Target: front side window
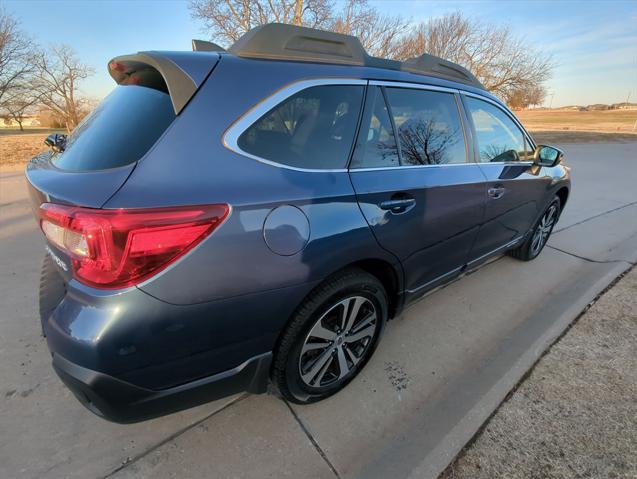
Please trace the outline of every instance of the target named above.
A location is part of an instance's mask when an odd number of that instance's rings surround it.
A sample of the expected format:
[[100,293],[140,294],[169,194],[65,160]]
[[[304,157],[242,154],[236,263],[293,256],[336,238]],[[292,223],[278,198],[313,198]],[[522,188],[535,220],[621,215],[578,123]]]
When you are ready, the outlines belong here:
[[401,153],[401,161],[403,165],[432,165],[466,163],[466,150],[463,131],[455,98],[452,93],[416,89],[396,88],[386,88],[387,97],[393,117]]
[[363,87],[356,85],[327,85],[308,88],[297,93],[273,108],[242,133],[238,140],[239,148],[249,154],[271,161],[294,167],[310,169],[341,169],[346,167],[355,133],[363,95]]
[[490,103],[470,97],[466,97],[466,103],[475,127],[479,151],[479,162],[513,162],[528,159],[528,154],[524,134],[512,120],[501,109]]

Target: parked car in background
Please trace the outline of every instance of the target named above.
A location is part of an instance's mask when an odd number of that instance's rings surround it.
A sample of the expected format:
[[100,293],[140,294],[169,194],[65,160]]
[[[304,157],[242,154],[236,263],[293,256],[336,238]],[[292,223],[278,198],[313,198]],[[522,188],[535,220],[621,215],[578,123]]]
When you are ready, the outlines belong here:
[[428,54],[402,63],[369,57],[355,37],[272,23],[249,32],[227,51],[207,42],[196,42],[194,52],[145,52],[114,58],[108,68],[118,87],[68,136],[48,139],[52,152],[33,159],[25,171],[37,220],[47,240],[41,287],[41,321],[58,375],[84,405],[104,418],[120,422],[138,421],[242,391],[265,392],[269,383],[290,402],[309,403],[337,393],[361,371],[377,346],[386,322],[423,294],[504,252],[526,261],[540,254],[567,200],[571,183],[559,149],[537,145],[502,102],[488,93],[468,70]]

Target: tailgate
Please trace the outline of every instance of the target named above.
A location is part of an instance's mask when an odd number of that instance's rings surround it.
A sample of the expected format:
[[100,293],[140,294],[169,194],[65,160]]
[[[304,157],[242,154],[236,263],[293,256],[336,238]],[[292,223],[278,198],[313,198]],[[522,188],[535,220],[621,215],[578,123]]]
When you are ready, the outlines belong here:
[[79,205],[88,207],[99,208],[121,187],[135,167],[135,163],[112,169],[93,171],[75,171],[61,170],[53,166],[50,161],[50,153],[44,153],[31,160],[27,166],[26,175],[32,206],[37,209],[43,203],[48,202]]

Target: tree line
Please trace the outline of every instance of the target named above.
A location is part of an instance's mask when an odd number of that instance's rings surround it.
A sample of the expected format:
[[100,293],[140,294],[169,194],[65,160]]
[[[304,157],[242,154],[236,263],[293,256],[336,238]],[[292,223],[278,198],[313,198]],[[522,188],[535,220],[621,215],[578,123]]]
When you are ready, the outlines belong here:
[[55,45],[45,50],[19,29],[18,21],[8,13],[0,10],[0,118],[14,120],[23,130],[23,122],[26,116],[34,113],[39,110],[46,110],[52,118],[52,123],[70,130],[74,128],[91,108],[91,101],[80,95],[78,87],[80,82],[93,74],[93,69],[79,60],[71,47],[64,45]]
[[[357,36],[370,55],[401,60],[429,53],[463,65],[476,75],[486,88],[503,99],[514,109],[542,104],[546,94],[545,82],[550,77],[553,65],[550,56],[531,47],[509,27],[490,24],[455,13],[415,23],[404,16],[383,14],[366,0],[347,0],[339,5],[330,0],[190,0],[189,6],[193,19],[202,20],[211,39],[227,47],[253,27],[272,22],[290,23]],[[94,73],[93,68],[82,62],[69,45],[54,45],[45,50],[21,31],[17,20],[5,11],[0,10],[0,118],[14,120],[21,128],[25,117],[38,111],[45,111],[57,125],[72,131],[95,103],[79,93],[79,84]]]
[[546,94],[545,83],[551,75],[553,64],[550,56],[530,46],[508,26],[495,25],[468,18],[460,13],[453,13],[416,23],[401,15],[384,15],[366,0],[348,0],[340,7],[331,0],[190,0],[190,7],[193,18],[203,21],[211,39],[227,47],[252,28],[270,22],[288,23],[357,36],[369,54],[390,59],[403,60],[429,53],[459,64],[469,69],[489,91],[499,96],[515,109],[542,104]]

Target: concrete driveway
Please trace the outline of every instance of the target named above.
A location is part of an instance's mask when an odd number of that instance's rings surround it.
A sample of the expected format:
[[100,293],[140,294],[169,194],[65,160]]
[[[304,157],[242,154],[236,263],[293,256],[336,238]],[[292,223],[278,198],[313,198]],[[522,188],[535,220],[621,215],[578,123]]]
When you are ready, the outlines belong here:
[[445,467],[545,349],[611,280],[637,260],[637,143],[606,143],[602,144],[564,144],[574,183],[572,196],[548,246],[538,259],[528,264],[504,257],[428,296],[390,324],[378,350],[363,373],[341,393],[321,403],[304,407],[292,406],[273,396],[237,396],[152,421],[126,426],[107,423],[84,410],[55,376],[38,326],[36,297],[43,244],[30,212],[21,174],[6,174],[0,178],[0,286],[3,293],[0,310],[0,478],[119,477],[434,477]]

